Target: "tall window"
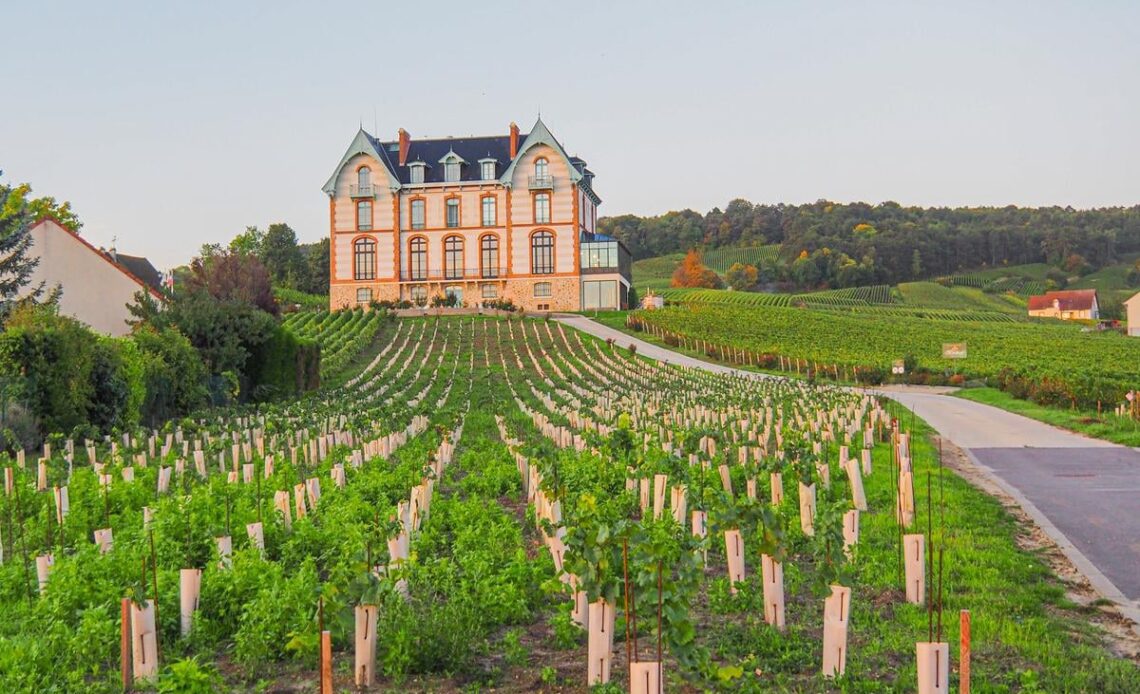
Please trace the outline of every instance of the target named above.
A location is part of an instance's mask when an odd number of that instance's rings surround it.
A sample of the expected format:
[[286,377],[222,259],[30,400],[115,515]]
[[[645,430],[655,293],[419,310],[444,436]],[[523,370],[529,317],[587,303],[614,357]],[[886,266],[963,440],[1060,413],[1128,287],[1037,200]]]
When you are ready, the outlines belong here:
[[460,163],[453,158],[445,162],[445,182],[456,182],[460,180]]
[[444,240],[445,272],[445,279],[462,279],[464,272],[464,267],[463,256],[464,246],[462,238],[458,236],[450,236]]
[[361,194],[366,194],[369,192],[370,184],[370,167],[365,166],[358,169],[358,192]]
[[409,267],[411,280],[425,280],[427,276],[427,240],[421,237],[418,237],[411,240],[409,244]]
[[372,230],[372,201],[357,201],[357,229],[363,231]]
[[482,197],[481,205],[482,211],[482,225],[486,227],[495,226],[496,222],[496,198],[493,196]]
[[482,237],[481,242],[481,273],[483,278],[493,278],[498,276],[499,254],[499,241],[497,236],[489,234]]
[[414,199],[410,201],[411,221],[411,228],[415,230],[425,229],[425,201],[422,199]]
[[421,163],[410,165],[410,182],[414,184],[422,184],[424,181],[424,173],[425,165]]
[[534,222],[537,224],[545,224],[550,223],[550,193],[537,193],[534,197]]
[[372,239],[362,238],[354,241],[354,280],[374,280],[376,273],[376,244]]
[[531,238],[531,250],[532,254],[531,265],[533,274],[551,274],[554,270],[553,254],[554,238],[552,232],[541,231],[534,234]]
[[496,167],[494,161],[483,161],[481,164],[481,177],[483,181],[495,180],[495,171]]
[[460,202],[459,198],[448,198],[446,201],[446,227],[451,228],[458,228],[460,225]]
[[542,180],[548,177],[548,159],[541,157],[536,159],[534,165],[536,180]]

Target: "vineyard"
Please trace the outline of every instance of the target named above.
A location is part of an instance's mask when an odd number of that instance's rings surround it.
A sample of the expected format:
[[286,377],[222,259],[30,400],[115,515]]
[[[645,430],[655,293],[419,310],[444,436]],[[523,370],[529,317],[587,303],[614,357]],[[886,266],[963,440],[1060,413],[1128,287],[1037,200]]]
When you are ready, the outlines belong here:
[[[913,291],[903,295],[908,303],[902,303],[895,299],[893,288],[886,285],[873,286],[797,294],[778,294],[754,292],[742,292],[708,289],[671,288],[656,292],[670,303],[699,307],[705,305],[748,308],[773,307],[794,307],[841,314],[924,319],[943,321],[966,321],[986,323],[1003,322],[1023,322],[1027,320],[1022,314],[1001,310],[1000,305],[987,305],[989,310],[979,310],[967,300],[962,304],[943,301],[927,305]],[[954,308],[962,305],[975,308]],[[952,290],[937,288],[947,292]]]
[[288,314],[283,321],[284,327],[299,337],[316,341],[321,345],[321,380],[326,383],[337,383],[354,357],[370,344],[385,316],[382,312],[366,311],[360,308],[333,312],[323,311],[304,311]]
[[[906,315],[893,308],[855,309],[852,315],[775,306],[761,308],[695,304],[633,314],[628,324],[633,327],[650,326],[704,343],[739,349],[768,360],[783,358],[825,365],[828,371],[842,366],[851,374],[856,369],[882,378],[895,360],[914,359],[910,369],[921,368],[928,376],[943,382],[946,374],[959,374],[965,378],[987,378],[1003,389],[1044,404],[1073,405],[1093,409],[1123,402],[1124,394],[1139,384],[1135,365],[1140,358],[1140,343],[1116,333],[1084,333],[1072,325],[1015,322],[999,312],[986,315],[993,320],[980,320],[977,312],[959,314],[966,320],[944,319],[955,312],[912,309],[916,315]],[[967,342],[968,356],[962,359],[943,359],[942,345]]]
[[[956,686],[964,667],[958,610],[972,611],[972,677],[984,690],[1125,692],[1140,689],[1140,673],[1132,663],[1109,656],[1040,560],[1015,548],[1016,527],[998,504],[942,469],[920,423],[862,393],[781,380],[715,375],[654,363],[547,321],[469,317],[381,321],[367,363],[341,385],[289,404],[226,412],[92,441],[53,436],[43,451],[6,460],[0,547],[0,679],[13,691],[120,691],[123,672],[142,690],[344,691],[356,687],[434,691],[496,687],[499,691],[571,690],[609,682],[610,691],[899,691],[924,683]],[[348,343],[362,335],[361,316],[314,314],[292,318],[294,330]],[[938,557],[937,566],[903,558],[903,547]],[[689,312],[673,309],[655,315],[679,323]]]

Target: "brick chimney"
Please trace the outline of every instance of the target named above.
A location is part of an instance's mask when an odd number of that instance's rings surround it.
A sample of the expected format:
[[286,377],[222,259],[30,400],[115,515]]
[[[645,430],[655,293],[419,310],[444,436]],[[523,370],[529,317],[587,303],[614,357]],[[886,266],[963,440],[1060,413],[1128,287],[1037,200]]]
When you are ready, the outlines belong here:
[[406,130],[401,127],[398,132],[399,154],[399,166],[405,166],[406,164],[408,152],[410,144],[410,136]]
[[510,137],[510,157],[512,160],[517,156],[519,143],[519,129],[516,123],[511,122],[509,127]]

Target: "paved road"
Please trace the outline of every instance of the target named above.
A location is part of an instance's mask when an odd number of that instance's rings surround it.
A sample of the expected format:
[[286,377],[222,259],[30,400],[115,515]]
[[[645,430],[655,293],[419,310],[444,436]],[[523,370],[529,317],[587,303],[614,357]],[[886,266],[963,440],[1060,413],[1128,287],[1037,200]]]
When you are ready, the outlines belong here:
[[[1125,614],[1140,625],[1140,451],[1063,430],[994,407],[948,396],[933,389],[893,387],[878,391],[908,407],[948,439],[965,450],[979,468],[1005,489],[1057,544],[1103,596],[1117,603]],[[564,316],[557,320],[602,338],[613,338],[621,345],[636,343],[640,354],[658,360],[724,373],[737,370],[673,352],[597,323],[583,316]]]

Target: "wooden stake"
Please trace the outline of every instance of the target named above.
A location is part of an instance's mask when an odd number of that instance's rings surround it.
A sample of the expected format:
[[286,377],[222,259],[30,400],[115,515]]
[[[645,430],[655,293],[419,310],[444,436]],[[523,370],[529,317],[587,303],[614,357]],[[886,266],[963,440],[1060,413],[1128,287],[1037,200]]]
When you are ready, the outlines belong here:
[[970,610],[960,610],[960,641],[959,690],[960,694],[970,694],[970,689],[971,647]]
[[120,659],[121,683],[124,692],[130,691],[132,683],[131,629],[130,625],[131,619],[131,599],[122,597],[120,605],[120,617],[121,621],[120,636]]
[[333,694],[332,661],[331,638],[331,632],[327,631],[321,631],[320,636],[320,654],[321,658],[320,669],[320,694]]

